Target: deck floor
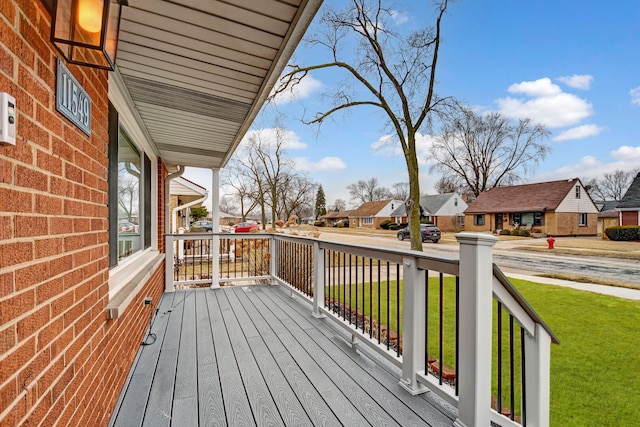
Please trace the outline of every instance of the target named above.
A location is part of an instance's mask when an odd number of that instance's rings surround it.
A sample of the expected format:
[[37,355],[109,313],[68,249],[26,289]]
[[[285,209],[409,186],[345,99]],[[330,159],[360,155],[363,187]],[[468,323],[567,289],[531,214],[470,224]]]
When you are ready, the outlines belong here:
[[152,325],[156,340],[152,345],[142,345],[111,420],[112,426],[308,426],[451,426],[453,422],[448,408],[432,395],[411,396],[398,385],[399,373],[392,365],[360,346],[352,347],[345,334],[334,327],[329,320],[312,318],[309,304],[291,296],[280,286],[252,285],[211,289],[184,290],[164,294]]

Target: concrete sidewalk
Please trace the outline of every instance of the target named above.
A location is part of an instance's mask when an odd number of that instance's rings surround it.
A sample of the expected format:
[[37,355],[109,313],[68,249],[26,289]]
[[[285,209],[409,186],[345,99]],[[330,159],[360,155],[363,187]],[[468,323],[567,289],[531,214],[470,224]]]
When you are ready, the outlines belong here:
[[586,291],[627,299],[640,301],[640,289],[633,289],[618,287],[587,283],[583,283],[557,279],[513,273],[504,270],[505,275],[510,278],[525,280],[538,283],[560,286]]

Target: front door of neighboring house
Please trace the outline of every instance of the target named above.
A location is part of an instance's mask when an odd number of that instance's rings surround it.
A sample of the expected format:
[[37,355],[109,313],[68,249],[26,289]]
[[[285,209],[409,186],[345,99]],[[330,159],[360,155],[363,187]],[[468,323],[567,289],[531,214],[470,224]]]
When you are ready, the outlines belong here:
[[624,226],[627,225],[638,225],[640,224],[638,220],[638,211],[623,211],[622,214],[622,224],[620,224]]
[[495,229],[502,229],[503,227],[503,223],[504,217],[502,213],[499,213],[495,214]]

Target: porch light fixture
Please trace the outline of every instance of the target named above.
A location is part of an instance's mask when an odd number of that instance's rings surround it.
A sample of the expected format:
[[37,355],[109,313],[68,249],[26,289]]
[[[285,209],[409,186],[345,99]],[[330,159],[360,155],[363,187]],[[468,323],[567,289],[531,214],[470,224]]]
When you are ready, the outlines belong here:
[[128,0],[56,0],[55,5],[51,31],[51,40],[59,51],[69,63],[112,71],[115,67],[115,61],[119,28],[122,6],[128,6]]

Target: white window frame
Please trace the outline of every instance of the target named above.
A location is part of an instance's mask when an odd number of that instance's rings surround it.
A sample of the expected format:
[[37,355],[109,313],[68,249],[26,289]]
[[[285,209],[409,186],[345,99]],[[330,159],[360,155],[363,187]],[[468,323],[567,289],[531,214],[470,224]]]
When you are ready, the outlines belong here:
[[581,226],[587,226],[588,224],[588,214],[586,213],[579,213],[578,225]]

